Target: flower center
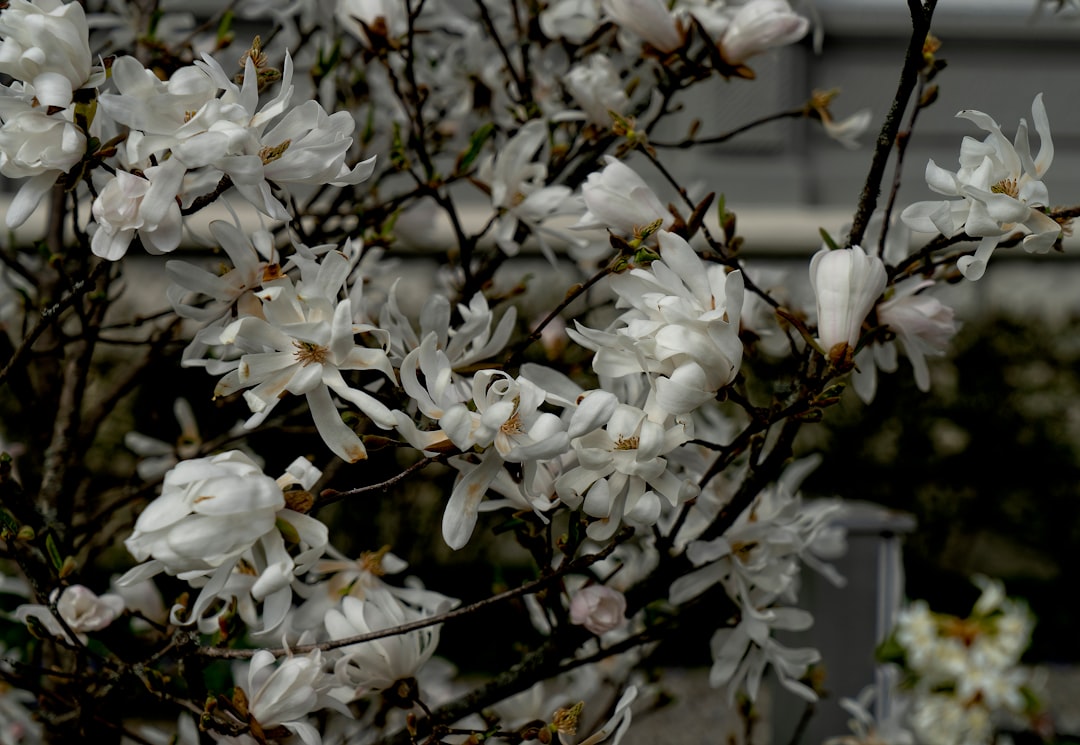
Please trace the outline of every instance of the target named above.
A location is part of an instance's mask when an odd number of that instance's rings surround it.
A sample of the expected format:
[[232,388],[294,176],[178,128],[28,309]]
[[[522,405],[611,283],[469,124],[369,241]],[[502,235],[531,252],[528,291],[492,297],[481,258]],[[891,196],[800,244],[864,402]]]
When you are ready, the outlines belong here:
[[616,441],[614,447],[615,450],[636,450],[639,445],[639,436],[633,436],[626,438],[620,436]]
[[260,149],[258,156],[264,165],[268,164],[280,158],[284,152],[288,149],[291,144],[291,139],[287,139],[275,146],[267,146]]
[[500,431],[506,435],[515,435],[522,434],[524,430],[519,413],[515,412],[512,416],[505,421],[500,427]]
[[1017,180],[1012,178],[1006,178],[991,186],[991,193],[1004,194],[1013,198],[1018,198],[1019,190]]
[[323,364],[329,355],[329,348],[309,342],[299,341],[294,341],[293,344],[297,351],[294,354],[295,359],[305,367],[313,363]]

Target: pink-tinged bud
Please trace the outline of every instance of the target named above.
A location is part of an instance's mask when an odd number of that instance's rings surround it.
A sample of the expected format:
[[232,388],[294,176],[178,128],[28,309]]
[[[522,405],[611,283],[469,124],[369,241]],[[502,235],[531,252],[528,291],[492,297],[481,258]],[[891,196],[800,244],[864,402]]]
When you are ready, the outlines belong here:
[[597,636],[620,627],[625,622],[626,600],[622,593],[609,587],[601,585],[591,585],[581,589],[572,597],[570,605],[570,618],[572,623],[583,626]]
[[842,343],[853,348],[858,341],[863,322],[886,286],[887,276],[883,262],[878,257],[867,255],[859,245],[852,248],[820,251],[811,258],[810,280],[817,302],[819,342],[827,354]]

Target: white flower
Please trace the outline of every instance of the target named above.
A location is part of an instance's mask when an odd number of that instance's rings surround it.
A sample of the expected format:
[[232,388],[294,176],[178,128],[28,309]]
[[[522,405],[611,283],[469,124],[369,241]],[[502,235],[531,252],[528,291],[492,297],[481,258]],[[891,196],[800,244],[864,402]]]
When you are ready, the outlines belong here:
[[862,324],[887,284],[887,274],[883,263],[877,256],[869,255],[858,245],[847,249],[821,250],[812,257],[810,265],[810,281],[816,298],[818,322],[818,338],[826,354],[832,356],[839,344],[853,349],[859,340]]
[[926,356],[943,356],[958,327],[954,319],[954,311],[936,298],[920,291],[933,285],[933,281],[912,279],[898,286],[893,297],[877,306],[878,321],[896,333],[897,339],[911,362],[918,388],[922,391],[928,391],[930,384],[929,369],[926,362]]
[[799,631],[809,628],[814,621],[810,613],[796,608],[771,608],[761,611],[743,606],[740,622],[733,628],[721,628],[714,633],[711,644],[714,660],[709,679],[711,686],[716,687],[727,684],[729,704],[734,701],[736,691],[743,689],[752,701],[756,699],[765,667],[771,663],[781,685],[805,700],[813,702],[818,698],[812,689],[799,681],[813,664],[820,660],[820,652],[811,648],[788,649],[772,638],[772,630]]
[[583,625],[588,631],[599,636],[622,626],[626,621],[626,598],[621,592],[605,585],[589,585],[577,591],[571,598],[569,610],[571,623],[578,625]]
[[0,72],[32,85],[42,106],[66,107],[71,103],[73,91],[83,86],[90,77],[92,62],[87,21],[83,7],[79,2],[64,3],[59,0],[10,0],[0,14]]
[[16,228],[23,224],[60,176],[71,170],[84,156],[86,149],[86,137],[82,130],[73,123],[73,110],[69,108],[51,115],[46,113],[45,107],[32,107],[28,102],[0,97],[0,117],[3,121],[0,131],[0,173],[10,178],[30,178],[21,187],[9,206],[5,220],[7,227]]
[[617,404],[604,429],[597,429],[573,440],[572,445],[579,464],[557,478],[555,488],[560,500],[574,509],[580,508],[593,519],[586,530],[591,539],[602,542],[610,539],[625,522],[634,525],[654,525],[659,518],[662,507],[661,496],[670,506],[676,506],[697,495],[698,489],[694,483],[675,474],[663,457],[692,437],[690,424],[680,422],[667,427],[648,419],[644,411],[626,404]]
[[137,561],[149,561],[155,571],[139,573],[146,576],[162,571],[187,579],[207,575],[220,566],[237,558],[267,532],[273,530],[277,512],[285,507],[285,500],[281,487],[240,451],[231,451],[211,457],[180,461],[165,477],[161,495],[149,504],[137,519],[133,533],[124,543]]
[[[440,625],[434,625],[415,631],[343,647],[339,652],[341,656],[334,665],[334,671],[340,683],[352,687],[356,697],[372,692],[385,690],[404,680],[414,677],[432,655],[439,642]],[[340,607],[329,610],[325,618],[326,629],[331,639],[338,640],[391,628],[446,612],[456,605],[457,601],[427,590],[415,590],[415,602],[408,602],[387,589],[375,587],[368,590],[362,598],[347,596],[342,598]]]
[[370,328],[353,324],[351,300],[336,299],[349,274],[349,260],[339,251],[329,251],[318,264],[310,263],[298,286],[287,276],[263,282],[262,317],[248,314],[222,329],[219,343],[234,345],[245,354],[232,364],[236,368],[222,377],[215,390],[215,395],[226,395],[247,388],[243,396],[254,414],[245,426],[258,426],[287,393],[305,396],[321,438],[334,453],[350,463],[367,457],[361,439],[342,420],[333,401],[332,392],[351,403],[382,428],[392,428],[396,421],[387,407],[366,392],[349,386],[341,371],[374,369],[393,379],[393,369],[384,350],[356,345],[354,335]]
[[161,477],[180,461],[197,455],[202,442],[194,413],[188,401],[178,397],[174,402],[173,411],[176,419],[180,426],[180,434],[174,443],[165,442],[131,430],[124,437],[124,442],[127,447],[142,457],[135,470],[141,479],[148,481]]
[[688,413],[710,399],[735,378],[741,364],[743,347],[738,335],[743,301],[742,272],[730,272],[720,263],[705,264],[682,237],[662,231],[658,235],[661,259],[613,277],[610,284],[619,297],[618,307],[630,306],[604,333],[580,326],[567,332],[575,341],[597,351],[592,367],[601,375],[616,378],[645,372],[655,376],[655,400],[647,407],[653,416]]
[[183,225],[180,207],[175,198],[185,172],[174,163],[146,168],[143,177],[119,170],[99,193],[90,208],[97,226],[91,240],[91,250],[96,255],[109,260],[117,260],[123,257],[137,231],[144,246],[150,253],[159,254],[174,251],[180,243]]
[[[250,236],[238,227],[228,222],[215,219],[208,228],[233,265],[223,264],[216,273],[181,260],[170,260],[165,264],[166,273],[172,282],[167,292],[170,303],[177,315],[205,322],[219,321],[239,303],[244,304],[244,312],[258,313],[259,304],[252,291],[261,285],[267,271],[274,272],[271,263],[276,255],[272,234],[264,229],[250,231]],[[193,292],[197,300],[188,301],[187,296]]]
[[288,111],[277,124],[262,134],[250,148],[254,153],[235,160],[229,172],[238,191],[250,202],[266,214],[277,219],[288,219],[288,213],[284,206],[271,192],[268,181],[277,184],[309,184],[338,186],[355,185],[369,178],[374,171],[375,157],[368,158],[351,168],[344,162],[353,142],[351,135],[356,124],[350,112],[340,111],[329,116],[317,101],[311,100]]
[[554,0],[540,11],[539,20],[540,28],[546,36],[552,39],[562,38],[574,44],[583,44],[599,26],[600,14],[596,0]]
[[621,115],[629,107],[630,101],[624,90],[618,72],[608,57],[600,54],[593,54],[586,61],[573,66],[563,78],[563,84],[577,105],[581,107],[588,122],[606,128],[612,125],[611,111]]
[[323,672],[321,652],[316,650],[305,656],[288,656],[275,667],[275,659],[272,653],[262,648],[251,659],[247,679],[248,712],[265,731],[281,725],[299,737],[307,745],[320,745],[322,739],[316,727],[306,720],[309,714],[326,707],[332,707],[351,717],[348,708],[327,693],[334,683],[333,677]]
[[[202,617],[217,597],[238,598],[241,614],[254,632],[269,633],[281,623],[291,605],[291,585],[295,576],[310,570],[327,546],[327,528],[315,519],[286,508],[285,488],[295,484],[310,489],[321,473],[302,458],[290,465],[285,475],[277,480],[267,477],[253,461],[240,451],[229,451],[216,456],[182,461],[165,476],[161,495],[138,516],[133,533],[124,544],[140,563],[116,582],[122,586],[143,581],[163,571],[202,589],[192,607],[175,606],[172,615],[172,623],[197,623],[203,632],[216,628],[216,617],[227,611],[227,602],[208,618]],[[245,563],[246,572],[236,571],[241,561]],[[254,604],[263,603],[261,617]]]
[[685,31],[679,19],[665,7],[663,0],[603,0],[604,10],[620,27],[630,31],[660,52],[669,53],[682,46],[685,36]]
[[547,219],[560,215],[580,213],[580,207],[570,188],[563,185],[546,186],[547,170],[545,164],[534,159],[548,141],[548,123],[542,120],[531,120],[521,127],[495,156],[484,160],[479,166],[478,177],[489,184],[492,206],[503,213],[496,223],[495,240],[500,249],[508,255],[516,255],[520,249],[516,236],[519,221],[536,233],[547,258],[554,264],[554,255],[543,238],[543,233],[551,233],[561,238],[566,238],[561,231],[551,231],[541,225]]
[[1041,93],[1035,97],[1032,107],[1033,122],[1040,139],[1040,149],[1036,158],[1031,155],[1026,121],[1021,119],[1014,142],[1010,143],[994,120],[982,112],[967,109],[958,113],[956,117],[968,119],[989,134],[982,142],[965,136],[960,153],[960,169],[955,173],[941,169],[932,159],[927,163],[926,176],[929,187],[934,191],[947,196],[960,197],[960,201],[920,202],[909,205],[900,216],[911,229],[951,236],[962,231],[970,236],[983,238],[974,255],[961,257],[956,264],[966,278],[975,281],[983,275],[990,256],[1002,236],[1020,228],[1028,234],[1022,241],[1027,252],[1043,253],[1049,250],[1060,234],[1061,226],[1039,209],[1049,205],[1048,191],[1042,179],[1053,159],[1054,151],[1047,116]]
[[574,229],[606,228],[624,237],[630,237],[659,220],[663,229],[670,227],[675,217],[666,209],[652,190],[634,170],[612,156],[604,156],[606,167],[590,174],[582,188],[582,194],[587,210]]
[[597,745],[602,742],[608,745],[619,745],[629,728],[632,720],[632,712],[631,705],[636,698],[638,690],[636,686],[630,685],[624,692],[616,704],[615,710],[611,718],[602,728],[583,740],[579,741],[576,745]]
[[[544,391],[526,379],[515,379],[500,371],[485,370],[474,375],[472,401],[477,410],[473,411],[464,404],[454,405],[445,412],[439,422],[447,437],[462,450],[475,446],[487,448],[478,466],[463,468],[466,472],[456,482],[444,512],[442,527],[444,539],[455,550],[465,545],[473,532],[481,504],[488,489],[497,478],[506,462],[522,464],[522,483],[534,509],[540,512],[550,507],[549,494],[534,493],[531,486],[537,482],[541,461],[558,457],[569,448],[569,437],[560,418],[553,413],[538,411],[547,396]],[[459,458],[450,462],[459,468],[465,465]]]
[[809,20],[792,12],[787,0],[752,0],[736,10],[719,44],[725,59],[732,64],[739,64],[751,56],[775,47],[786,45],[801,39],[809,28]]
[[[56,603],[56,609],[63,621],[82,643],[86,643],[87,637],[85,632],[101,630],[109,625],[123,613],[125,606],[123,598],[116,594],[109,593],[99,596],[83,585],[72,585],[61,591],[55,589],[49,598]],[[24,623],[30,616],[40,621],[47,631],[55,636],[67,638],[72,644],[76,641],[70,638],[62,625],[45,605],[20,605],[15,612],[15,617]]]

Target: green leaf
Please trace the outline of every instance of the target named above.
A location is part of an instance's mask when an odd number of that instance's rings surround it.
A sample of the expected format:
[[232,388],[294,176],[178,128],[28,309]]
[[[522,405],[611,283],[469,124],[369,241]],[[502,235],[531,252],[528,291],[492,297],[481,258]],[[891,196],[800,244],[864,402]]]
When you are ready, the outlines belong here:
[[840,247],[828,232],[823,228],[819,228],[819,234],[830,250],[838,250]]
[[457,165],[456,170],[460,172],[468,169],[479,155],[484,145],[494,132],[494,124],[489,122],[479,127],[471,136],[469,148],[459,158]]
[[59,572],[63,566],[64,562],[56,544],[55,537],[51,531],[46,533],[45,540],[46,551],[55,570]]
[[232,10],[226,10],[219,23],[216,33],[216,41],[220,44],[229,38],[232,25],[235,15]]

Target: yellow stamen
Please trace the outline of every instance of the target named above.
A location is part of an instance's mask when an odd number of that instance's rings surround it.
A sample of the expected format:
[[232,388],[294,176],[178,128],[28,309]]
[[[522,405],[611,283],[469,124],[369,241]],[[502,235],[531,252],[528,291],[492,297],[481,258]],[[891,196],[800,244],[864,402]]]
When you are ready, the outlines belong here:
[[327,347],[308,342],[298,341],[292,343],[297,350],[294,355],[296,359],[305,367],[313,363],[323,363],[329,355],[329,350]]

